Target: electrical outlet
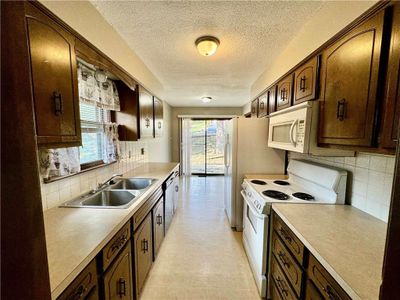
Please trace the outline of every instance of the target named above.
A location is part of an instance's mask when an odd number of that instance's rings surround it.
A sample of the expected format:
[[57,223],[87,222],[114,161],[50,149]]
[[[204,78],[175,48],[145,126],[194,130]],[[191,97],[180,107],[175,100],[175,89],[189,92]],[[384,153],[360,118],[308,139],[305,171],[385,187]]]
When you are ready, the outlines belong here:
[[144,148],[141,148],[141,155],[144,155],[145,153]]

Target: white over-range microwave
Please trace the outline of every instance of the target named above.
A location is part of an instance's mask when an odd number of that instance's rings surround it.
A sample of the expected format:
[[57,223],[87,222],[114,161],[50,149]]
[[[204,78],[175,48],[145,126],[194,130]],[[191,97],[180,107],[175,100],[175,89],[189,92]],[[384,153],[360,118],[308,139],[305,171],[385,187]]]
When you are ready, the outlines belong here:
[[354,151],[349,151],[345,150],[319,147],[317,145],[318,119],[318,101],[308,101],[271,114],[269,118],[268,145],[270,147],[290,151],[315,155],[326,156],[354,156]]

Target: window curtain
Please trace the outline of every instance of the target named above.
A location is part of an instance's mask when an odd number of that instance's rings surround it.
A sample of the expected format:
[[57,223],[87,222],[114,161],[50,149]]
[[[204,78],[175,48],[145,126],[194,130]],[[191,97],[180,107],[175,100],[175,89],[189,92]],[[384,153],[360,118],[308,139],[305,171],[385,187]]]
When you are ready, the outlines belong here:
[[120,104],[118,92],[115,84],[112,80],[108,79],[102,83],[98,82],[95,78],[95,70],[91,69],[78,61],[78,88],[80,100],[84,103],[95,105],[101,108],[108,110],[120,111]]
[[48,149],[39,149],[39,157],[40,173],[44,178],[57,177],[63,176],[80,172],[79,147],[72,147],[68,148]]
[[106,123],[108,124],[104,124],[104,157],[103,159],[105,163],[108,163],[113,162],[119,160],[120,156],[120,146],[118,134],[118,124],[114,123]]
[[190,126],[191,122],[191,119],[187,118],[181,118],[181,155],[182,171],[183,175],[190,176],[191,174],[191,166],[190,162],[191,154],[191,145],[192,143]]

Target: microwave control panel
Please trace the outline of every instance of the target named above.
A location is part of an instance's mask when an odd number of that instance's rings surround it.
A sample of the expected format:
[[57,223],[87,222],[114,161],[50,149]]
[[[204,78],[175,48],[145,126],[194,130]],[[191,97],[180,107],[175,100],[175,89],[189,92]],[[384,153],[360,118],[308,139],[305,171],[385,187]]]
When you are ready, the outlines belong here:
[[296,137],[296,143],[302,145],[304,144],[305,126],[305,120],[299,120],[298,123]]

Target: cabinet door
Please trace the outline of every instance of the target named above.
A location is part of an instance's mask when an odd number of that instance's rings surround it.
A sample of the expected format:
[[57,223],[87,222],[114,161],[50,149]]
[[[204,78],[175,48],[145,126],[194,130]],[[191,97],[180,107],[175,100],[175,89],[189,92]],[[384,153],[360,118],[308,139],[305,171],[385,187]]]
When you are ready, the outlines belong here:
[[275,85],[269,89],[268,92],[268,114],[270,114],[276,111],[276,94],[277,86]]
[[264,117],[268,115],[268,92],[263,95],[259,97],[258,102],[258,117],[260,118]]
[[251,117],[253,118],[258,116],[258,99],[256,99],[251,102]]
[[75,38],[45,15],[30,6],[27,6],[27,17],[28,39],[30,51],[31,71],[34,103],[35,107],[36,131],[38,144],[42,147],[56,147],[80,145],[81,141],[79,110],[79,103],[76,60],[74,49]]
[[157,98],[155,96],[154,98],[154,136],[157,137],[161,137],[163,133],[163,102]]
[[161,199],[157,205],[153,208],[153,217],[154,247],[154,261],[164,238],[164,205],[163,198],[161,198]]
[[119,255],[110,268],[104,275],[104,287],[105,299],[108,300],[133,299],[132,273],[131,268],[132,267],[131,246],[130,241],[122,253]]
[[397,142],[398,128],[400,112],[400,5],[394,5],[393,8],[394,12],[393,13],[392,34],[391,39],[387,75],[387,83],[385,97],[385,102],[383,124],[381,128],[381,136],[380,145],[384,148],[395,148]]
[[320,106],[320,126],[319,143],[364,146],[371,146],[373,142],[373,132],[375,125],[376,102],[382,41],[384,17],[383,11],[361,24],[331,46],[323,54],[323,88],[324,98]]
[[277,96],[276,109],[279,110],[286,108],[291,106],[292,98],[293,75],[294,74],[290,74],[279,82],[278,81],[277,88]]
[[316,56],[297,69],[294,76],[294,98],[293,103],[294,105],[299,103],[316,99],[318,96],[318,86],[319,64],[320,56]]
[[140,117],[140,138],[147,137],[153,137],[154,124],[153,119],[153,96],[148,92],[142,88],[140,86],[139,91],[139,95]]
[[135,251],[135,257],[136,291],[136,298],[139,299],[139,296],[144,286],[145,281],[149,271],[152,265],[153,257],[152,250],[153,246],[152,235],[152,222],[151,213],[149,213],[141,225],[137,230],[134,235]]

